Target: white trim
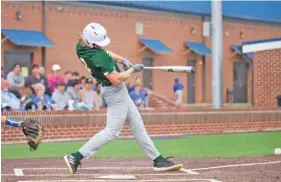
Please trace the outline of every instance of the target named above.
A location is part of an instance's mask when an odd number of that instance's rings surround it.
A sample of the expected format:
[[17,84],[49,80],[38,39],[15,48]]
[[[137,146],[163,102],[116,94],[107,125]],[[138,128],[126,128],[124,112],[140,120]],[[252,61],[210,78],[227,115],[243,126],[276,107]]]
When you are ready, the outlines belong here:
[[245,53],[260,51],[270,50],[275,49],[280,49],[281,47],[281,40],[277,40],[279,41],[263,42],[259,43],[247,44],[242,46],[242,52]]

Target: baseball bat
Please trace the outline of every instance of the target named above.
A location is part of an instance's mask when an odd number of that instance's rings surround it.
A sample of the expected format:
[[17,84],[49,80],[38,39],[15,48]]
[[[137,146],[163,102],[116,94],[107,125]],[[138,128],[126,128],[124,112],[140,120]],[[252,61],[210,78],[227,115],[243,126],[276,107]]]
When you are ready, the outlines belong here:
[[144,69],[149,70],[157,70],[171,72],[189,73],[193,73],[194,72],[194,68],[191,66],[156,66],[154,67],[144,67]]

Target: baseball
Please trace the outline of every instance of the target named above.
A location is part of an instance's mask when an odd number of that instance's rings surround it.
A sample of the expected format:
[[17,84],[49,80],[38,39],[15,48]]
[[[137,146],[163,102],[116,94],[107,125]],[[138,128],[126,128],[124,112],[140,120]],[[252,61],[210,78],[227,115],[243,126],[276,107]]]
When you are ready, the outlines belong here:
[[277,155],[281,155],[281,148],[277,148],[274,150],[274,154]]

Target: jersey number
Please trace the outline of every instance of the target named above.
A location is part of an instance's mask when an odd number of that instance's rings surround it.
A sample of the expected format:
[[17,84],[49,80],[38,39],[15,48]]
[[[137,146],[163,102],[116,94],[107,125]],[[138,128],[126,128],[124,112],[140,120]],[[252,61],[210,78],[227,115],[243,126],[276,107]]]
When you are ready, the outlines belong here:
[[83,58],[80,58],[80,60],[83,64],[86,69],[91,73],[92,73],[91,69],[90,69]]

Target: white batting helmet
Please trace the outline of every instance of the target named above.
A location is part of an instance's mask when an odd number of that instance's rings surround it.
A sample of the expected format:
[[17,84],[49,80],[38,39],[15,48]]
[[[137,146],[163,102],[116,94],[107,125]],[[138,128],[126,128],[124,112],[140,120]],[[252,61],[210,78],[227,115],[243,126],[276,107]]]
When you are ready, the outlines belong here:
[[95,44],[102,47],[107,46],[110,42],[110,40],[108,36],[107,37],[107,32],[105,28],[101,25],[97,23],[89,23],[84,29],[82,34],[82,38],[86,45],[92,48],[93,48],[93,44]]

